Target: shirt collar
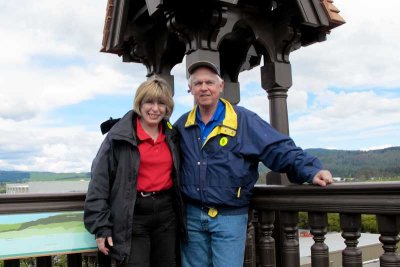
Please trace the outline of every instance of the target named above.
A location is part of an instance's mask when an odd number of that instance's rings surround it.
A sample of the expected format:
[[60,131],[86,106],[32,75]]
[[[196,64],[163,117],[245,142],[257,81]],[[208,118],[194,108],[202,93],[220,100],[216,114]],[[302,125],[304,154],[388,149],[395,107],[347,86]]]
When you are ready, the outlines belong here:
[[[153,140],[145,131],[142,126],[140,122],[140,117],[138,116],[136,120],[137,120],[136,123],[137,126],[136,133],[137,136],[140,141],[149,141],[153,142]],[[157,140],[153,143],[159,143],[163,141],[164,141],[165,137],[164,133],[162,132],[162,128],[160,123],[159,128],[159,134]]]
[[[235,111],[233,106],[226,100],[222,98],[220,98],[220,102],[221,100],[225,105],[225,114],[223,122],[222,120],[222,125],[229,128],[233,130],[232,134],[227,134],[234,136],[237,128],[237,115]],[[197,104],[189,113],[186,121],[184,126],[186,127],[190,127],[196,124],[196,113],[198,108]]]
[[[217,108],[214,113],[211,119],[208,123],[210,123],[216,121],[222,121],[223,117],[222,117],[224,114],[225,106],[221,100],[219,100],[218,103]],[[197,107],[196,114],[196,121],[199,123],[203,123],[202,119],[201,121],[200,109],[198,108]]]

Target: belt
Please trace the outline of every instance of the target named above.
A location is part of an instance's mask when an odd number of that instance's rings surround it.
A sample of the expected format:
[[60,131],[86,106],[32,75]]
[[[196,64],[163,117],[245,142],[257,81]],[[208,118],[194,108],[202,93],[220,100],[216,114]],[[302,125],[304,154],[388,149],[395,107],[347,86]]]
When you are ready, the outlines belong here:
[[[216,211],[216,214],[229,215],[235,215],[244,214],[248,213],[249,207],[245,206],[240,207],[232,206],[210,205],[204,204],[199,201],[191,199],[186,197],[184,200],[185,201],[187,205],[191,205],[200,209],[208,213],[215,214]],[[209,216],[212,217],[214,216]]]
[[154,197],[159,196],[168,195],[172,193],[172,189],[168,189],[168,190],[155,191],[151,192],[138,191],[137,193],[137,197],[139,198]]

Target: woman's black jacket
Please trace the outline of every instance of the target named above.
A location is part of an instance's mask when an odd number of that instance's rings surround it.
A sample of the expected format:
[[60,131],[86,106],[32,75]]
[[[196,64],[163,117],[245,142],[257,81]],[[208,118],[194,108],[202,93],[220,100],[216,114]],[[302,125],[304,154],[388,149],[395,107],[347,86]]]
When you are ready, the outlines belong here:
[[[129,256],[131,244],[132,223],[137,191],[137,178],[140,158],[136,133],[136,122],[137,114],[131,110],[112,127],[102,144],[92,164],[91,173],[91,179],[86,197],[84,209],[84,222],[86,229],[97,237],[103,237],[112,236],[114,245],[110,250],[110,256],[120,262],[124,261]],[[163,130],[166,136],[166,141],[170,149],[173,160],[173,169],[172,174],[176,199],[176,206],[181,236],[186,237],[186,229],[183,217],[183,206],[182,199],[179,188],[179,157],[178,136],[176,131],[172,127],[170,123],[163,121],[162,124]]]

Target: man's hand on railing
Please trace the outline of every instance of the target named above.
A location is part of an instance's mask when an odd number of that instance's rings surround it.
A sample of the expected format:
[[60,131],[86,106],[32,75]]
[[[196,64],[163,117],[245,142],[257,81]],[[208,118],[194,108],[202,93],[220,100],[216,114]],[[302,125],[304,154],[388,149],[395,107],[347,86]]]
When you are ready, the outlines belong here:
[[333,181],[332,174],[327,170],[320,170],[314,177],[312,183],[316,185],[325,186],[329,184],[333,183]]
[[99,249],[103,254],[108,255],[109,253],[109,247],[111,247],[113,246],[113,242],[112,237],[106,237],[108,238],[100,237],[96,239],[96,242]]

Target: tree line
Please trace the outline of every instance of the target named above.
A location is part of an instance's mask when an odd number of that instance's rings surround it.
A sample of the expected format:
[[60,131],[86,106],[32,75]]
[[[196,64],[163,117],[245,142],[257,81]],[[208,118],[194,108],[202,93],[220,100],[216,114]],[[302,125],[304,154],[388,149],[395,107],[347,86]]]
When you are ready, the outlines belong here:
[[355,151],[320,149],[307,149],[306,151],[312,155],[316,156],[324,163],[324,168],[330,170],[334,177],[366,179],[375,178],[393,178],[400,177],[400,147],[392,147],[383,149],[366,151],[357,150]]

